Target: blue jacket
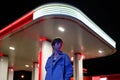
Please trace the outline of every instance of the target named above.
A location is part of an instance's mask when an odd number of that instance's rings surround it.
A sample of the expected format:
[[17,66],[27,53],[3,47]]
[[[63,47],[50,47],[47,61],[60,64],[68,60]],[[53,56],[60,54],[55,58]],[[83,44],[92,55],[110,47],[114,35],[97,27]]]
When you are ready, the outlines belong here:
[[73,70],[72,65],[70,61],[70,59],[68,55],[62,52],[59,52],[59,55],[53,65],[53,55],[51,55],[48,59],[46,63],[45,70],[46,68],[46,75],[45,80],[70,80],[70,78],[73,74]]

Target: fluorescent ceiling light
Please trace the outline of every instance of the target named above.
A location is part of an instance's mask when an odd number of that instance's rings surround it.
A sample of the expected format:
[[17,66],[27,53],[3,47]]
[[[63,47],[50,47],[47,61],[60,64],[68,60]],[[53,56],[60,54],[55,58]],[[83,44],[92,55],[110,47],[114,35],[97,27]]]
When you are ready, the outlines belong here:
[[58,29],[59,31],[64,32],[66,30],[62,27],[58,27]]
[[13,47],[9,47],[10,50],[15,50],[15,48]]
[[29,67],[29,65],[25,65],[25,67]]

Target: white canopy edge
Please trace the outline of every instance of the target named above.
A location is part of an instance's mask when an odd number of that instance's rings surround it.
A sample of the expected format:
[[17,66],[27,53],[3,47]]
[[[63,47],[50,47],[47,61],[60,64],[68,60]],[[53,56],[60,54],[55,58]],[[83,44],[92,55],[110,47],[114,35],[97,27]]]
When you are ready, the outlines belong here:
[[111,45],[115,48],[116,48],[116,42],[106,34],[103,30],[98,27],[100,26],[98,26],[91,20],[81,11],[75,7],[67,4],[55,3],[51,3],[49,4],[43,5],[35,9],[33,15],[33,20],[37,19],[37,18],[49,15],[65,15],[73,17],[81,21],[86,25],[88,26],[86,27],[88,27],[96,33]]

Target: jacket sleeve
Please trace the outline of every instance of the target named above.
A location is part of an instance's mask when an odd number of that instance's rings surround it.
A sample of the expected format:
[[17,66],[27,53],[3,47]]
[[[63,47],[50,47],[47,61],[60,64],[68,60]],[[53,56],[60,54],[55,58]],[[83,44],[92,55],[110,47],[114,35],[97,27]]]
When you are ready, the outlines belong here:
[[65,80],[70,80],[71,76],[72,78],[73,73],[73,69],[70,59],[68,55],[66,55],[65,60]]

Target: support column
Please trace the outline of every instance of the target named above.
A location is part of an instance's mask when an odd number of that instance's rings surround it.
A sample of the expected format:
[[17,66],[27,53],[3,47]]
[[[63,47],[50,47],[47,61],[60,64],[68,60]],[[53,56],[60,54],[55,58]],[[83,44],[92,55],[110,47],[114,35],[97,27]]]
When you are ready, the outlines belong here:
[[13,77],[14,73],[13,67],[9,67],[8,70],[8,80],[13,80],[13,79],[14,75]]
[[74,54],[74,80],[83,80],[83,57],[81,53],[78,52]]
[[40,43],[40,47],[39,58],[38,62],[40,66],[39,67],[39,73],[38,71],[39,77],[38,75],[39,79],[37,80],[45,80],[45,77],[46,73],[45,68],[46,62],[48,58],[52,53],[52,47],[50,42],[48,41],[46,40],[48,39],[42,39],[41,37]]
[[38,80],[38,62],[34,62],[33,65],[32,76],[32,80]]
[[0,59],[0,80],[7,80],[8,68],[8,57],[5,56],[1,56]]

